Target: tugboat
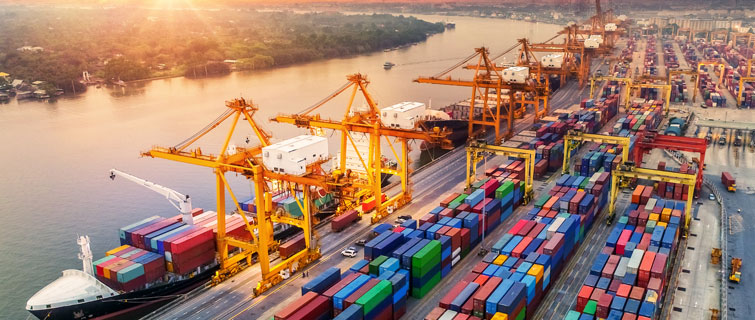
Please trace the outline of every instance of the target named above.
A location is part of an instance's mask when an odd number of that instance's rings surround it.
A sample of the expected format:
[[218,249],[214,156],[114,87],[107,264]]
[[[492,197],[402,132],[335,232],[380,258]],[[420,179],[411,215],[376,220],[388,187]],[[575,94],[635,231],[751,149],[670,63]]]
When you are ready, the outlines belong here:
[[389,61],[385,62],[383,66],[384,68],[384,69],[388,70],[392,68],[392,67],[396,65],[395,64]]

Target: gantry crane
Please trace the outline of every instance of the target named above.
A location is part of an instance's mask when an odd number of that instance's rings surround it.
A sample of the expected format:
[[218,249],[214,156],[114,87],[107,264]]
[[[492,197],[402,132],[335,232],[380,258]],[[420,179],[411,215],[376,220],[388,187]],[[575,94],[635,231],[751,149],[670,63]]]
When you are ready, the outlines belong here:
[[739,39],[745,39],[744,44],[749,48],[755,48],[755,34],[751,33],[741,33],[737,32],[739,33],[732,33],[730,34],[732,45],[736,47]]
[[618,189],[628,187],[631,181],[638,179],[643,179],[648,180],[682,184],[688,186],[688,197],[686,203],[686,210],[684,226],[685,232],[687,232],[692,214],[691,209],[696,180],[695,175],[651,169],[639,168],[632,163],[628,161],[612,171],[609,211],[609,215],[606,222],[610,224],[613,220],[615,213],[615,203],[618,196]]
[[476,170],[479,162],[483,160],[485,153],[520,158],[524,160],[525,164],[525,183],[524,204],[528,203],[533,198],[533,180],[535,160],[535,150],[490,145],[483,139],[475,141],[470,141],[466,149],[467,158],[466,179],[466,187],[468,190],[477,176]]
[[739,84],[739,88],[737,94],[737,105],[741,107],[744,88],[744,84],[747,83],[755,82],[755,77],[752,76],[751,72],[752,68],[752,64],[754,59],[747,59],[747,63],[746,74],[740,76]]
[[[468,139],[474,139],[476,135],[473,125],[492,126],[494,130],[496,144],[500,144],[503,139],[513,136],[513,129],[514,111],[517,101],[514,93],[521,92],[523,97],[528,93],[534,95],[534,101],[543,101],[547,110],[548,93],[547,88],[538,80],[529,79],[523,83],[508,82],[504,80],[496,65],[488,55],[488,48],[475,48],[475,53],[453,66],[431,77],[418,77],[414,82],[468,87],[472,87],[472,96],[470,102],[470,108],[468,134]],[[449,73],[475,59],[479,60],[474,70],[474,75],[471,80],[452,79]],[[482,98],[481,115],[480,119],[475,118],[475,102],[478,96]],[[501,132],[501,120],[506,120],[506,134]],[[503,100],[504,90],[508,90],[508,104]]]
[[589,134],[575,131],[571,131],[564,136],[564,153],[562,169],[562,173],[567,174],[569,170],[571,151],[579,147],[581,143],[586,142],[618,144],[622,146],[622,164],[629,160],[630,145],[631,141],[629,137],[623,137],[595,134]]
[[[630,93],[627,94],[628,97],[631,97],[631,90],[636,89],[638,91],[643,88],[660,89],[664,90],[663,94],[664,98],[664,114],[667,116],[670,110],[669,103],[670,105],[671,87],[669,84],[664,84],[642,83],[635,83],[629,87]],[[626,99],[625,104],[625,108],[628,108],[630,102],[629,99]]]
[[[691,83],[692,82],[697,83],[697,79],[699,76],[699,72],[694,70],[671,69],[670,69],[668,73],[668,75],[667,82],[670,86],[672,77],[676,74],[683,75],[685,74],[690,76]],[[698,88],[696,84],[693,88],[692,102],[694,103],[696,100],[696,96]]]
[[[722,83],[724,75],[726,65],[719,60],[709,60],[705,61],[700,61],[697,66],[697,70],[698,74],[700,74],[703,66],[711,66],[715,67],[718,66],[720,70],[719,72],[717,84],[719,85]],[[699,77],[698,77],[696,83],[695,81],[695,86],[696,88],[699,84]]]
[[590,85],[590,99],[594,99],[595,83],[597,81],[615,81],[623,83],[625,92],[624,91],[623,98],[624,102],[629,101],[630,89],[633,83],[632,79],[628,77],[620,78],[621,77],[604,76],[599,77],[592,77]]
[[193,225],[192,206],[190,196],[182,194],[174,190],[137,177],[116,169],[111,169],[109,177],[113,181],[117,175],[128,180],[143,186],[164,196],[169,202],[172,205],[182,213],[182,222],[188,225]]
[[[375,213],[372,218],[373,223],[378,221],[410,201],[412,193],[409,180],[409,140],[423,140],[440,146],[448,150],[453,147],[452,142],[448,139],[449,131],[433,127],[431,133],[415,129],[405,129],[386,126],[381,120],[377,104],[367,90],[368,81],[366,76],[361,74],[347,75],[348,82],[335,92],[316,104],[308,108],[302,113],[290,115],[278,115],[270,120],[275,122],[292,124],[302,128],[318,128],[334,130],[341,133],[340,156],[340,167],[345,179],[352,179],[346,169],[346,154],[348,144],[353,147],[368,175],[368,180],[353,179],[352,184],[358,191],[352,196],[368,202],[375,201]],[[339,121],[321,118],[319,114],[314,115],[310,113],[350,88],[352,89],[343,119]],[[398,195],[391,197],[384,201],[381,183],[381,173],[392,174],[401,178],[401,191]],[[351,135],[352,132],[368,134],[370,138],[369,151],[369,159],[363,159]],[[398,162],[397,169],[384,168],[382,164],[381,141],[383,137],[386,141]],[[369,109],[365,111],[353,111],[354,98],[360,90]],[[397,153],[393,143],[389,138],[395,138],[400,144],[400,153]]]
[[678,151],[691,152],[699,154],[699,161],[692,161],[697,163],[697,175],[695,185],[695,190],[700,190],[703,182],[703,169],[705,166],[705,156],[707,144],[705,139],[679,136],[660,135],[654,132],[650,132],[646,131],[645,133],[638,135],[635,141],[634,164],[642,163],[643,155],[654,149],[660,149]]
[[675,35],[676,37],[680,36],[680,32],[686,39],[687,37],[688,42],[692,42],[693,40],[694,32],[691,28],[687,27],[681,27],[676,30],[676,34]]
[[[285,270],[290,270],[307,265],[321,256],[313,230],[311,220],[310,185],[328,189],[329,185],[324,177],[298,176],[286,175],[267,170],[259,158],[262,148],[270,144],[270,136],[258,126],[252,117],[259,108],[243,99],[236,99],[226,103],[227,110],[201,130],[187,139],[172,147],[154,147],[141,155],[155,158],[159,158],[211,168],[215,174],[217,210],[217,245],[219,269],[212,281],[217,283],[240,271],[244,267],[238,263],[246,260],[246,266],[253,264],[255,254],[261,269],[261,279],[254,291],[257,295],[283,280],[279,272]],[[284,223],[303,228],[306,248],[271,267],[269,253],[277,245],[273,239],[273,223]],[[293,219],[272,210],[271,194],[267,191],[275,180],[279,186],[287,184],[293,190],[295,184],[304,197],[296,200],[303,214],[302,219]],[[231,189],[225,176],[226,171],[243,175],[253,182],[256,206],[256,216],[249,219],[240,207],[238,199]],[[251,243],[230,237],[226,234],[225,226],[226,210],[225,204],[226,190],[231,197],[245,223],[246,229],[250,234]],[[228,119],[232,119],[229,130],[217,155],[203,153],[199,147],[189,149],[198,140]],[[252,148],[242,147],[228,148],[239,121],[243,117],[259,139],[261,144]],[[240,248],[239,252],[232,256],[229,255],[229,246]]]

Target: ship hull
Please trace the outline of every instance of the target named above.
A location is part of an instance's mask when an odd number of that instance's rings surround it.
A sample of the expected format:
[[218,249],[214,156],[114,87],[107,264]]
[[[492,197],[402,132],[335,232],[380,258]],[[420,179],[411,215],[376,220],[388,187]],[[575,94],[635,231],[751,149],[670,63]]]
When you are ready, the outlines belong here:
[[218,268],[213,266],[195,277],[152,288],[126,293],[120,295],[89,302],[74,305],[42,310],[28,310],[39,319],[88,319],[92,318],[101,319],[137,319],[155,310],[161,306],[177,298],[177,295],[184,294],[206,283]]

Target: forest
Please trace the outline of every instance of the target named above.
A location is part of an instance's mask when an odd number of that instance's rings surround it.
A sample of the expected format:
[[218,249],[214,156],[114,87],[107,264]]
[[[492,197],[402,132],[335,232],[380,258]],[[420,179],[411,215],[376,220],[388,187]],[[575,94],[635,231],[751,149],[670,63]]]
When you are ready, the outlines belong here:
[[238,70],[256,70],[328,58],[341,57],[376,51],[425,40],[430,35],[444,31],[442,23],[431,23],[411,17],[395,16],[386,14],[348,15],[333,12],[315,13],[296,13],[288,11],[261,12],[251,9],[189,10],[161,10],[138,8],[74,8],[2,7],[0,11],[0,27],[4,35],[0,39],[0,72],[10,73],[12,79],[48,82],[68,92],[82,89],[80,82],[83,70],[105,81],[128,81],[167,76],[186,76],[193,77],[229,73],[232,67]]

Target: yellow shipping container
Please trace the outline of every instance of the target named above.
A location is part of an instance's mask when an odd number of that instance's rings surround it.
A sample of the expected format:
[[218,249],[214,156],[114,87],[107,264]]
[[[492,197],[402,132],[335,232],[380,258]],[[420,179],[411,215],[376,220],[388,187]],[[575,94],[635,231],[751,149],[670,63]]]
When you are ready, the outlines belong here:
[[493,262],[493,264],[500,266],[507,260],[508,256],[506,255],[499,255]]
[[491,319],[492,320],[506,320],[508,319],[508,315],[500,312],[496,312]]
[[666,222],[668,222],[672,213],[672,209],[668,208],[664,208],[661,214],[661,221]]
[[658,222],[656,225],[656,227],[663,227],[665,229],[667,227],[667,223],[665,222]]
[[544,271],[544,267],[541,265],[537,264],[533,264],[531,268],[528,270],[527,274],[530,275],[534,276],[536,278],[537,282],[540,282],[543,276]]
[[116,248],[112,249],[108,251],[106,251],[106,256],[109,256],[114,254],[117,252],[130,247],[129,245],[123,245]]
[[174,272],[173,269],[173,267],[172,262],[166,262],[166,270],[169,272]]
[[653,214],[650,214],[648,219],[654,221],[659,221],[659,214],[655,213],[651,213]]

